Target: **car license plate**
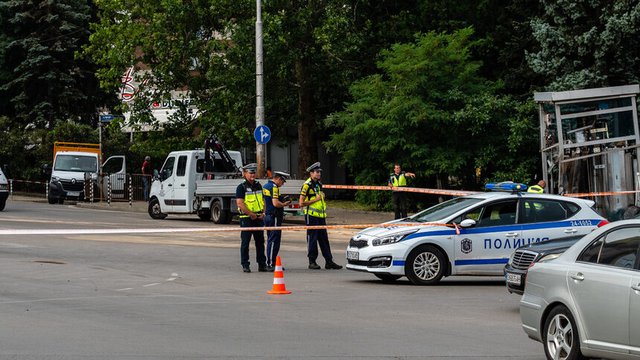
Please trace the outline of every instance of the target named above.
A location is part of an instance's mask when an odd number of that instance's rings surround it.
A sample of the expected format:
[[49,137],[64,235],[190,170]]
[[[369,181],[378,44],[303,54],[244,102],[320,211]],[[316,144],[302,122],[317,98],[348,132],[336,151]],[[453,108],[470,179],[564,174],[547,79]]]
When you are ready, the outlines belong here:
[[507,277],[506,281],[509,283],[517,285],[520,285],[521,283],[521,275],[519,274],[515,274],[507,273]]
[[346,256],[348,260],[359,260],[359,252],[357,251],[347,251]]
[[80,193],[78,192],[72,191],[68,191],[67,194],[67,196],[72,196],[76,197],[80,195]]

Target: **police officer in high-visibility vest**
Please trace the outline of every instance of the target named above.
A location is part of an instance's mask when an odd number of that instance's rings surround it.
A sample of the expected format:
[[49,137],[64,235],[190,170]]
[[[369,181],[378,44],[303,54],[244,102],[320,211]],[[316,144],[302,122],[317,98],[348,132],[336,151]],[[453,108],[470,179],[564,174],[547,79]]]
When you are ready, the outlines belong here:
[[[415,174],[410,172],[405,172],[401,170],[401,166],[398,164],[394,164],[394,173],[391,174],[388,181],[388,186],[391,188],[398,188],[407,186],[407,182],[406,177],[415,178]],[[406,192],[401,191],[393,191],[392,196],[392,202],[395,214],[395,219],[398,219],[407,217]]]
[[[289,173],[275,171],[272,177],[263,188],[263,192],[265,207],[265,215],[264,224],[266,228],[281,226],[283,222],[284,214],[284,207],[292,202],[280,194],[280,189],[289,177]],[[270,271],[274,270],[277,255],[279,251],[281,240],[281,230],[267,230],[267,245],[266,249],[267,265],[267,270]]]
[[[299,199],[299,205],[304,208],[305,219],[306,225],[310,226],[319,225],[326,225],[327,207],[324,193],[322,191],[322,185],[320,181],[322,171],[320,163],[317,162],[307,168],[310,176],[305,182],[302,187]],[[318,269],[322,268],[316,262],[318,255],[318,245],[325,260],[325,269],[341,269],[342,267],[334,262],[332,256],[328,238],[328,234],[326,229],[308,229],[307,234],[309,269]]]
[[[236,201],[240,214],[240,227],[264,227],[263,221],[265,208],[261,184],[255,180],[257,164],[253,163],[243,167],[243,171],[244,181],[236,188]],[[245,273],[251,273],[249,258],[249,246],[251,238],[253,235],[256,251],[256,260],[258,264],[258,269],[261,273],[267,271],[264,243],[264,233],[261,229],[254,231],[241,231],[241,243],[240,252],[241,264]]]
[[533,185],[528,188],[527,192],[534,193],[544,193],[544,188],[545,190],[546,183],[544,180],[540,180],[536,185]]

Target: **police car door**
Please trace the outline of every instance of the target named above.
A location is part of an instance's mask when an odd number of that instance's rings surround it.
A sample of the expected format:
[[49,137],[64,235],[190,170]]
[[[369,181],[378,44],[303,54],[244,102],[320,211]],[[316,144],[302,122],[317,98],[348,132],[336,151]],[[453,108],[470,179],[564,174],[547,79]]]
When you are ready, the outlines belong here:
[[523,235],[522,243],[516,245],[520,246],[549,239],[554,239],[590,233],[598,223],[590,219],[580,219],[568,220],[574,215],[579,212],[580,208],[578,205],[565,201],[550,199],[531,197],[527,195],[522,197],[520,208],[521,217],[520,221],[523,225]]
[[502,275],[504,266],[512,252],[512,243],[523,235],[521,227],[517,222],[518,199],[514,198],[490,203],[467,212],[458,220],[471,219],[476,221],[475,227],[459,228],[459,233],[455,237],[455,254],[454,265],[456,274]]

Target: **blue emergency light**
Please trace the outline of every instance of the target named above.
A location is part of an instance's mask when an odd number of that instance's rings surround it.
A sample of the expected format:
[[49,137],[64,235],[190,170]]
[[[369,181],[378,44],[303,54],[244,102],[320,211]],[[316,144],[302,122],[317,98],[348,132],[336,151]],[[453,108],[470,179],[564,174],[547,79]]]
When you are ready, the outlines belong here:
[[487,191],[512,191],[510,192],[527,191],[527,185],[520,183],[515,183],[511,181],[504,181],[506,182],[493,183],[489,183],[484,186]]

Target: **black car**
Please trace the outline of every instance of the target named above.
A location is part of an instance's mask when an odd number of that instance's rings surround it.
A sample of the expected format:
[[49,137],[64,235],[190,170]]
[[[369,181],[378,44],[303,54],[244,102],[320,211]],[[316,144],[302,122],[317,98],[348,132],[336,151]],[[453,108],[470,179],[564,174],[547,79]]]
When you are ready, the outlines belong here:
[[533,243],[517,248],[510,258],[504,269],[507,288],[510,293],[523,294],[527,272],[531,264],[535,262],[551,260],[561,254],[585,235],[574,236],[547,240],[541,242]]

